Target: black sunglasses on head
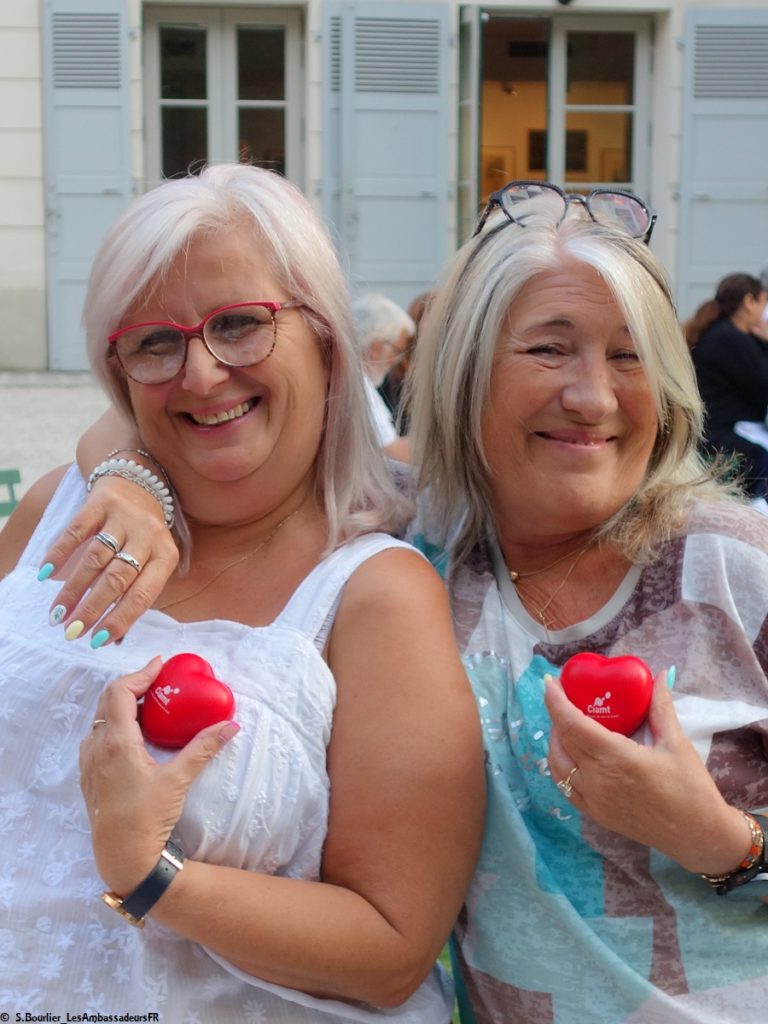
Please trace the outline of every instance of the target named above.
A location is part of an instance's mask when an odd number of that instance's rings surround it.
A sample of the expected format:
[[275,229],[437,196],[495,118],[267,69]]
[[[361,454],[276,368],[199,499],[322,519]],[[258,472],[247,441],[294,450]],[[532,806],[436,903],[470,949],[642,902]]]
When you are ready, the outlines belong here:
[[[629,192],[606,187],[593,189],[586,194],[576,193],[567,193],[558,186],[547,181],[512,181],[497,191],[492,193],[476,227],[474,236],[481,232],[491,212],[498,206],[510,222],[524,226],[527,217],[541,211],[545,207],[554,211],[558,224],[564,219],[570,202],[576,202],[582,204],[592,220],[601,225],[617,228],[634,238],[640,238],[648,245],[657,217],[639,197]],[[541,200],[531,206],[521,207],[529,200]]]

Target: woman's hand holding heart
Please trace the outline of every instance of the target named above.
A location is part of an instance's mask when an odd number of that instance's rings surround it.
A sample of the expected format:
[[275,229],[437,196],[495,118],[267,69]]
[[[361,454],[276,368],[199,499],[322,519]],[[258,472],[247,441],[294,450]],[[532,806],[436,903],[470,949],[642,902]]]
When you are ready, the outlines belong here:
[[606,828],[661,852],[691,871],[714,874],[732,871],[749,850],[749,833],[738,810],[727,805],[692,744],[683,733],[676,715],[665,671],[655,677],[648,722],[653,741],[649,747],[607,729],[569,702],[559,681],[547,676],[546,702],[553,724],[548,762],[554,780],[566,779],[575,765],[579,769],[572,777],[571,804]]
[[81,785],[90,820],[94,853],[99,872],[106,885],[121,895],[128,895],[154,867],[181,814],[187,791],[198,774],[239,729],[234,722],[219,722],[201,731],[169,761],[159,763],[148,752],[138,719],[138,701],[149,689],[161,670],[162,659],[155,658],[140,671],[116,680],[107,686],[98,702],[93,729],[80,748]]

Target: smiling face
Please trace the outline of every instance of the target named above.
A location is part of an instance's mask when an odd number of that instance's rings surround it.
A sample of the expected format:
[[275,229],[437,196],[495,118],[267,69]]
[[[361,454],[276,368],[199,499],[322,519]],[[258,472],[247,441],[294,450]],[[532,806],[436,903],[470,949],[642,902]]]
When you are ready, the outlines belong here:
[[[277,312],[277,342],[270,356],[254,366],[238,368],[222,365],[210,354],[199,337],[190,337],[185,367],[168,383],[148,385],[128,381],[130,396],[142,440],[167,467],[187,510],[196,515],[218,500],[223,490],[205,484],[232,484],[247,488],[256,481],[259,491],[288,492],[312,477],[323,428],[328,375],[318,341],[297,308]],[[253,234],[242,228],[225,233],[197,237],[175,262],[163,286],[130,309],[120,326],[151,320],[171,320],[185,325],[195,324],[217,307],[252,300],[288,301],[293,298],[273,278]]]
[[657,416],[651,391],[620,309],[603,279],[590,267],[569,258],[556,270],[544,272],[531,279],[511,306],[495,352],[489,393],[482,417],[482,439],[491,475],[491,498],[500,533],[519,542],[563,539],[600,525],[623,506],[643,481],[657,433]]

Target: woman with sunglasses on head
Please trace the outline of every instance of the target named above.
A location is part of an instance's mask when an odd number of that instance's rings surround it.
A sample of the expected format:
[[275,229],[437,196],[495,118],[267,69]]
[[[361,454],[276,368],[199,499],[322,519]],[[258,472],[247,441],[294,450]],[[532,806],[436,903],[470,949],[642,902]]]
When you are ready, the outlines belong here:
[[[420,329],[410,406],[419,499],[408,535],[438,565],[451,598],[455,631],[476,698],[484,736],[489,807],[480,859],[454,933],[462,1019],[469,1024],[740,1024],[768,993],[768,931],[765,920],[767,765],[768,524],[704,470],[697,453],[702,411],[689,354],[662,270],[646,246],[653,216],[637,197],[609,190],[573,197],[546,183],[514,183],[492,196],[475,235],[456,255]],[[118,481],[107,481],[92,508],[114,507]]]
[[[453,992],[435,963],[457,913],[476,857],[484,806],[480,735],[440,579],[421,554],[383,532],[397,529],[404,514],[368,422],[343,279],[329,239],[303,197],[279,175],[235,164],[166,182],[133,202],[108,235],[94,263],[84,316],[92,366],[142,443],[139,451],[109,455],[91,475],[95,491],[113,482],[152,501],[180,545],[183,565],[158,587],[148,567],[152,534],[129,538],[114,517],[99,523],[69,564],[106,567],[85,605],[132,585],[134,601],[154,590],[156,599],[123,642],[103,624],[86,644],[73,642],[85,627],[61,587],[70,567],[40,557],[86,500],[86,484],[75,467],[49,475],[26,495],[0,536],[0,619],[5,725],[0,761],[0,822],[6,835],[3,929],[5,1008],[112,1014],[157,1012],[164,1022],[260,1021],[280,1024],[387,1021],[448,1024]],[[234,692],[234,712],[224,699],[211,710],[212,722],[181,747],[183,727],[227,694],[222,682]]]
[[[704,472],[696,451],[702,415],[691,362],[662,271],[646,246],[653,219],[639,199],[607,191],[571,197],[542,184],[520,182],[493,196],[476,234],[459,252],[421,329],[411,395],[413,454],[423,500],[411,531],[446,576],[458,639],[481,712],[490,803],[480,860],[455,932],[467,1022],[741,1023],[746,1000],[761,1003],[768,994],[768,931],[758,874],[767,870],[766,818],[754,813],[768,807],[768,644],[768,524]],[[641,697],[651,698],[645,722]]]

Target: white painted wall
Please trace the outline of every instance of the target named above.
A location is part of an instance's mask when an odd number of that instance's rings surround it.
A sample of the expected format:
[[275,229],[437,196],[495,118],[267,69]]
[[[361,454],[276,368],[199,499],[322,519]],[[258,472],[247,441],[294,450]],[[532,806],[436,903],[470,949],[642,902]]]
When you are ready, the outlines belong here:
[[29,0],[0,0],[0,310],[3,326],[0,336],[0,367],[7,369],[44,369],[47,364],[45,278],[43,147],[41,107],[40,26],[38,4]]

